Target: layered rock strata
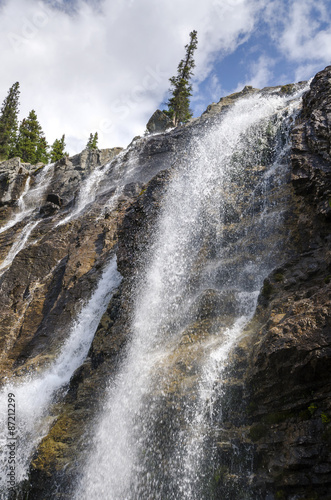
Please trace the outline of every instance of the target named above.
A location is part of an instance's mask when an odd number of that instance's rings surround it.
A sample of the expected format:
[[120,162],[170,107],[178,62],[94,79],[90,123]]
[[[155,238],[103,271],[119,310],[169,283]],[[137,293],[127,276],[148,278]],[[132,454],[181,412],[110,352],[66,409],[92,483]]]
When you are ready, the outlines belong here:
[[[17,494],[16,498],[71,498],[81,464],[89,451],[88,432],[103,401],[107,381],[114,375],[123,355],[129,334],[129,321],[136,278],[141,270],[142,258],[149,244],[173,166],[179,162],[188,140],[210,125],[239,98],[259,91],[247,87],[243,92],[225,99],[213,106],[199,119],[180,129],[135,141],[119,160],[113,158],[109,176],[104,178],[104,189],[89,210],[58,226],[77,206],[78,187],[88,174],[120,151],[85,153],[56,164],[39,212],[34,213],[36,225],[30,237],[36,242],[18,252],[9,269],[1,277],[2,375],[22,376],[32,367],[41,369],[51,361],[66,333],[66,326],[77,313],[81,299],[89,297],[109,256],[116,252],[122,283],[112,298],[98,328],[86,360],[73,376],[64,399],[53,406],[54,423],[33,457],[29,480]],[[287,260],[268,277],[264,284],[255,316],[244,332],[242,341],[233,352],[225,398],[219,404],[223,405],[223,432],[213,438],[218,460],[209,489],[210,498],[235,500],[249,496],[255,499],[329,499],[331,485],[330,438],[331,434],[330,381],[330,286],[331,281],[330,240],[330,174],[331,66],[316,76],[303,100],[303,108],[292,131],[292,177],[280,195],[290,199],[281,234],[288,234]],[[182,347],[164,371],[169,378],[169,397],[175,408],[190,391],[194,374],[194,358],[198,350],[192,344],[207,332],[209,321],[226,302],[231,317],[232,296],[220,297],[211,290],[200,297],[198,321],[184,333]],[[7,222],[15,211],[15,204],[24,190],[27,175],[38,176],[37,169],[15,162],[4,166],[4,172],[13,171],[3,182],[1,217]],[[131,164],[135,166],[134,178],[129,175],[114,205],[99,213],[116,189],[114,182],[116,168],[130,171]],[[239,223],[242,207],[236,212],[229,214],[225,232],[231,247],[233,224]],[[22,228],[22,222],[4,234],[3,246],[8,248]],[[264,91],[282,94],[292,92],[292,85]],[[260,176],[258,166],[252,174],[252,184]]]
[[[226,392],[225,426],[228,430],[220,435],[218,441],[219,467],[214,474],[215,498],[246,498],[244,492],[249,490],[253,499],[331,499],[331,377],[330,370],[331,348],[331,237],[330,228],[331,158],[331,67],[329,66],[313,79],[310,90],[303,96],[303,106],[292,131],[291,167],[291,210],[285,222],[288,228],[292,250],[290,257],[265,280],[259,299],[257,311],[251,323],[247,328],[242,341],[233,354],[233,363],[229,370],[229,382]],[[238,449],[241,458],[233,462],[233,449]]]

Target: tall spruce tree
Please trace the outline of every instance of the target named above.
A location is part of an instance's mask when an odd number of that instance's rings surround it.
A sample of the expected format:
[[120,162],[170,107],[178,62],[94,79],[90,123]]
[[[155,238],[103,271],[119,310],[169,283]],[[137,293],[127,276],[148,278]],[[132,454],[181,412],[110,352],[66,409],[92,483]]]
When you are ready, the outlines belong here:
[[196,29],[190,33],[190,43],[185,46],[186,52],[185,58],[180,61],[177,71],[177,75],[170,78],[171,87],[169,91],[172,93],[172,97],[167,101],[168,109],[165,113],[173,120],[174,126],[187,122],[193,115],[190,109],[190,101],[189,99],[192,94],[192,86],[189,82],[193,74],[193,69],[195,66],[193,55],[198,43]]
[[93,135],[94,134],[90,133],[89,139],[87,143],[86,148],[91,150],[93,149],[97,149],[98,147],[98,134],[97,132]]
[[27,118],[23,119],[20,125],[16,143],[13,153],[13,155],[18,156],[25,162],[33,164],[40,162],[47,163],[49,158],[48,151],[49,146],[48,145],[45,136],[39,123],[35,111],[31,110]]
[[1,108],[0,117],[0,160],[6,160],[11,154],[15,145],[18,126],[18,118],[19,96],[20,92],[19,87],[19,82],[15,82],[9,90],[7,97],[4,100]]
[[63,134],[61,139],[56,139],[53,144],[51,148],[50,156],[50,160],[52,163],[57,161],[65,156],[68,156],[68,153],[64,151],[66,146],[65,141],[65,134]]

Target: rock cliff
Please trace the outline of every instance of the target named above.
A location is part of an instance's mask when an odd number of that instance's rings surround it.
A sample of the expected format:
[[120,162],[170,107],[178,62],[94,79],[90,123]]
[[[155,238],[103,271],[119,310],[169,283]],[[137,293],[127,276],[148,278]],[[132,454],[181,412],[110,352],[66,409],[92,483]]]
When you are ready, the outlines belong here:
[[[18,380],[31,370],[43,371],[53,361],[83,303],[90,297],[110,256],[116,254],[118,270],[124,278],[110,301],[97,329],[86,360],[74,373],[69,384],[55,400],[50,412],[52,423],[33,456],[28,480],[10,498],[72,498],[75,482],[90,448],[89,431],[102,404],[109,379],[113,377],[123,357],[130,334],[130,320],[134,291],[162,204],[163,197],[176,166],[181,162],[189,140],[211,125],[239,99],[258,92],[282,95],[292,93],[293,85],[260,91],[249,87],[210,106],[202,117],[186,126],[153,136],[136,139],[125,152],[116,149],[82,153],[72,158],[66,158],[49,167],[22,164],[18,158],[0,164],[0,214],[2,226],[7,229],[0,234],[1,336],[0,376],[4,379]],[[277,233],[263,243],[262,253],[277,239],[284,241],[284,260],[265,281],[259,297],[257,310],[232,354],[223,391],[223,429],[210,437],[210,446],[216,449],[216,462],[206,498],[251,499],[331,499],[331,405],[330,392],[331,326],[330,322],[331,276],[330,230],[331,210],[331,66],[316,75],[303,99],[302,108],[291,130],[291,153],[282,160],[291,164],[291,174],[282,189],[273,191],[273,200],[288,199],[285,217]],[[175,411],[191,393],[196,374],[194,365],[201,354],[199,343],[216,325],[221,332],[230,324],[234,311],[234,294],[230,289],[226,296],[207,289],[197,300],[197,320],[186,327],[181,345],[164,370],[169,401],[164,419],[179,427],[184,425]],[[251,214],[244,214],[245,207],[229,203],[223,231],[229,258],[234,260],[233,270],[247,248],[257,244],[250,232]],[[257,184],[264,170],[262,165],[249,165],[249,191]],[[204,258],[211,258],[215,248],[212,234],[206,234]],[[255,215],[263,210],[257,201],[254,206]],[[91,178],[99,191],[89,190]],[[270,145],[266,144],[262,156],[268,156]],[[27,182],[35,195],[28,198]],[[26,236],[32,244],[20,246]],[[165,424],[162,439],[169,439]],[[239,183],[230,193],[235,199]],[[219,318],[218,310],[228,311]]]

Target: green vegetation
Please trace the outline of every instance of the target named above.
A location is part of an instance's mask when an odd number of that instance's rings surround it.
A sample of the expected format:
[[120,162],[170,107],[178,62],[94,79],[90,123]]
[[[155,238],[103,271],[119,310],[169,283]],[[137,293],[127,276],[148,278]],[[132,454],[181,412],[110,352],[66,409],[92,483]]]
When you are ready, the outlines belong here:
[[217,485],[222,481],[223,481],[225,476],[229,473],[228,468],[225,466],[220,466],[215,472],[213,478],[214,483]]
[[289,84],[282,86],[280,90],[280,93],[285,95],[289,95],[293,93],[295,89],[295,85],[293,84]]
[[57,161],[64,157],[64,156],[68,156],[68,153],[64,151],[66,146],[65,141],[65,135],[63,134],[61,138],[62,139],[56,139],[53,144],[51,148],[50,156],[50,160],[52,163]]
[[12,152],[16,141],[16,136],[18,128],[18,118],[19,96],[20,93],[19,88],[19,82],[15,82],[9,90],[7,97],[4,100],[1,108],[0,121],[0,160],[5,160],[12,156]]
[[[35,110],[31,110],[27,118],[24,118],[18,125],[18,115],[20,88],[19,82],[15,82],[9,90],[7,96],[4,100],[0,112],[0,161],[6,160],[16,156],[21,158],[24,162],[34,164],[41,162],[46,164],[48,161],[55,162],[64,157],[69,155],[65,150],[65,137],[64,133],[60,139],[56,139],[50,149],[45,136],[45,135],[39,122]],[[98,149],[98,132],[94,134],[91,133],[86,147],[91,150]]]
[[308,410],[311,416],[313,416],[315,412],[317,409],[317,405],[315,403],[311,403],[308,408]]
[[48,153],[48,145],[45,137],[34,110],[31,110],[27,118],[23,119],[20,125],[14,149],[13,150],[13,156],[18,156],[25,162],[35,164],[39,162],[48,163],[49,156]]
[[328,415],[324,412],[322,412],[321,415],[322,422],[325,426],[326,425],[331,422],[331,420]]
[[271,425],[280,423],[285,421],[289,419],[290,418],[294,417],[294,413],[290,411],[285,411],[281,412],[278,412],[270,413],[263,418],[263,422],[266,424]]
[[284,279],[284,275],[281,273],[276,273],[274,276],[275,281],[278,282],[282,282]]
[[261,293],[266,299],[268,299],[270,298],[273,291],[273,287],[268,279],[267,278],[264,282]]
[[249,436],[253,442],[257,441],[263,437],[268,433],[268,428],[262,423],[258,423],[250,427]]
[[193,115],[190,109],[190,103],[189,99],[192,94],[192,86],[189,82],[193,74],[193,69],[195,66],[193,55],[198,43],[197,36],[197,31],[193,30],[190,34],[190,43],[185,46],[186,52],[185,58],[180,61],[177,71],[177,75],[170,78],[169,80],[171,84],[170,93],[171,91],[172,96],[168,101],[168,110],[164,111],[173,121],[175,126],[187,122]]
[[96,131],[95,134],[90,133],[89,139],[87,143],[86,148],[91,150],[98,149],[98,134]]

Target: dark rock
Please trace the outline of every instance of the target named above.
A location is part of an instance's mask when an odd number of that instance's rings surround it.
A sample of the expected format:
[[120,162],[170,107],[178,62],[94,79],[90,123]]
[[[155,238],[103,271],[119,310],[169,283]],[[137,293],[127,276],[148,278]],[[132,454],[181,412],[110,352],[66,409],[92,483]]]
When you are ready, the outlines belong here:
[[[215,450],[218,463],[213,464],[211,484],[213,498],[291,499],[316,498],[326,500],[330,497],[331,479],[331,413],[330,390],[331,327],[330,180],[330,66],[314,78],[292,133],[292,180],[280,194],[275,184],[274,195],[289,199],[282,227],[266,241],[258,241],[250,230],[249,209],[224,202],[224,236],[221,249],[231,262],[226,271],[220,268],[213,287],[203,291],[203,284],[190,283],[197,292],[192,301],[198,310],[194,325],[188,310],[185,324],[179,324],[182,336],[177,349],[163,362],[160,376],[165,380],[162,397],[154,390],[162,407],[162,423],[156,422],[163,448],[171,443],[171,432],[175,426],[179,432],[189,422],[176,411],[195,398],[199,363],[205,354],[202,342],[216,332],[209,326],[216,320],[217,336],[221,335],[230,323],[239,303],[235,291],[219,292],[217,286],[227,284],[240,269],[239,260],[258,255],[286,233],[287,237],[283,263],[268,276],[262,288],[256,313],[233,351],[211,416],[213,429],[205,444],[208,449]],[[181,161],[190,134],[197,135],[240,97],[260,91],[246,87],[243,92],[232,95],[211,106],[202,118],[166,134],[138,139],[121,158],[121,163],[112,162],[109,177],[104,180],[104,191],[89,210],[62,226],[52,225],[52,215],[60,219],[62,203],[68,213],[81,183],[93,169],[120,151],[109,150],[102,156],[99,151],[85,151],[72,158],[64,158],[55,164],[48,199],[41,209],[41,218],[34,234],[39,242],[21,250],[1,279],[1,374],[18,376],[28,372],[30,367],[44,367],[67,336],[68,325],[77,314],[81,301],[89,298],[110,255],[116,251],[118,268],[124,279],[110,301],[98,327],[87,358],[73,375],[64,399],[52,409],[56,418],[41,442],[32,461],[25,498],[74,498],[70,488],[80,473],[81,463],[91,447],[86,435],[104,399],[108,380],[115,374],[130,336],[133,292],[153,235],[163,196],[172,174],[172,166]],[[121,197],[100,218],[100,209],[114,193],[113,174],[134,159],[135,173],[127,178]],[[198,260],[209,259],[211,266],[220,249],[212,231],[204,236],[205,245]],[[293,86],[264,89],[262,93],[291,94]],[[246,274],[240,278],[248,290],[255,290],[254,276]],[[255,167],[249,185],[252,190],[262,168]],[[22,226],[18,225],[5,242],[8,246]],[[258,203],[251,208],[253,215],[262,211]],[[167,471],[168,462],[162,459],[162,467]],[[15,178],[21,175],[14,163]],[[8,204],[15,198],[11,189]]]
[[253,490],[257,498],[262,477],[268,493],[278,498],[311,498],[328,499],[331,485],[330,460],[330,398],[331,374],[328,368],[331,356],[331,302],[330,281],[331,260],[328,236],[331,228],[328,201],[331,191],[330,131],[331,127],[331,65],[313,79],[310,89],[303,98],[303,108],[292,133],[292,181],[295,193],[292,198],[296,206],[297,219],[293,221],[291,232],[295,241],[295,255],[279,269],[275,270],[265,282],[259,301],[260,305],[254,321],[261,324],[255,336],[255,345],[250,353],[248,349],[249,366],[246,376],[248,390],[250,431],[255,443],[256,465],[254,472],[258,480]]
[[169,128],[173,127],[174,126],[172,121],[165,113],[160,110],[156,110],[152,116],[149,120],[146,126],[147,129],[149,133],[152,133],[163,132]]
[[16,202],[22,193],[29,173],[30,164],[23,164],[19,158],[13,158],[0,163],[0,206],[5,205],[9,205]]
[[48,217],[53,215],[58,211],[60,207],[58,204],[48,201],[41,207],[39,212],[42,217]]
[[93,150],[85,149],[80,153],[72,157],[64,157],[55,163],[54,168],[54,173],[51,180],[50,185],[51,192],[56,194],[62,201],[61,203],[65,206],[74,200],[82,181],[97,167],[109,162],[117,156],[122,150],[122,148],[111,148],[113,149]]
[[63,203],[63,201],[61,197],[58,194],[50,193],[47,196],[46,201],[56,205],[59,207],[61,207]]

